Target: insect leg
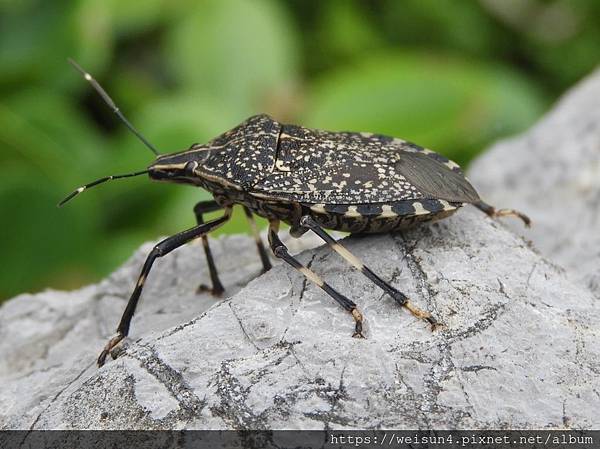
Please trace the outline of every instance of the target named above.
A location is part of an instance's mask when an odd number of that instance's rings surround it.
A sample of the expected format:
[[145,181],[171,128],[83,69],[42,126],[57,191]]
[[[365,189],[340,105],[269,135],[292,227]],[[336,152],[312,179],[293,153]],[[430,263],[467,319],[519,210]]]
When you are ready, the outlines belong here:
[[[208,238],[206,235],[202,235],[201,237],[211,280],[212,288],[211,288],[202,283],[198,288],[198,292],[207,291],[216,296],[221,296],[224,291],[224,288],[219,278],[217,270],[212,253],[210,249]],[[212,200],[210,201],[201,201],[194,206],[194,211],[198,225],[204,224],[203,214],[216,211],[223,208],[216,201]]]
[[497,209],[483,201],[478,201],[480,202],[472,203],[474,206],[493,218],[505,216],[515,216],[521,219],[524,223],[526,227],[531,227],[531,222],[530,218],[526,215],[520,212],[513,209]]
[[252,232],[253,236],[255,240],[261,261],[263,265],[263,273],[271,269],[272,267],[269,257],[266,251],[259,232],[251,210],[248,207],[244,206],[243,207]]
[[421,310],[411,303],[405,294],[399,291],[382,279],[347,249],[325,232],[315,221],[312,217],[305,215],[300,220],[300,225],[311,230],[318,236],[328,244],[328,246],[338,253],[347,261],[388,294],[400,305],[404,307],[408,310],[415,316],[428,322],[434,328],[439,324],[435,318],[429,313]]
[[182,246],[192,240],[208,233],[225,223],[230,217],[232,208],[228,207],[225,210],[224,216],[204,224],[198,225],[194,227],[167,238],[162,241],[155,246],[147,257],[140,274],[134,290],[128,302],[117,329],[116,335],[110,339],[101,353],[97,361],[99,366],[103,365],[107,356],[114,347],[124,338],[128,335],[130,324],[142,291],[145,281],[150,271],[155,260]]
[[286,246],[281,241],[278,236],[279,221],[271,221],[269,226],[268,235],[269,244],[275,256],[282,259],[322,289],[351,314],[355,321],[355,331],[352,337],[357,337],[364,338],[362,331],[362,315],[357,308],[356,304],[338,292],[325,282],[314,272],[300,263],[297,259],[290,255]]

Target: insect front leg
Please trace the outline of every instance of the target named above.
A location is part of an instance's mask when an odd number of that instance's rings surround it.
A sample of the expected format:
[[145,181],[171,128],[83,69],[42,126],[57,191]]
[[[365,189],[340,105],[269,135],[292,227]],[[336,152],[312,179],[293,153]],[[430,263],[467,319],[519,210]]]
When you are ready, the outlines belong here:
[[320,227],[312,217],[305,215],[300,220],[300,225],[312,231],[323,240],[327,243],[328,246],[339,254],[347,261],[388,294],[400,305],[407,309],[415,316],[426,321],[431,325],[433,329],[439,325],[436,319],[429,313],[421,310],[410,302],[407,296],[382,279],[347,249],[333,238]]
[[[207,235],[203,235],[201,238],[209,270],[209,274],[211,279],[212,288],[204,284],[200,285],[197,290],[199,292],[208,292],[217,297],[222,295],[224,291],[224,288],[219,278],[218,273],[210,247]],[[210,201],[201,201],[194,206],[194,211],[198,225],[204,224],[203,214],[213,212],[223,208],[216,201],[212,200]]]
[[165,239],[156,245],[147,257],[140,274],[134,290],[128,302],[117,329],[116,335],[110,339],[101,353],[97,360],[98,366],[102,366],[105,362],[106,357],[116,345],[128,335],[131,322],[145,282],[155,260],[182,246],[192,240],[208,233],[225,223],[230,218],[231,212],[231,208],[227,206],[223,217],[217,219],[204,224],[198,225],[192,228]]
[[269,244],[275,256],[283,260],[304,275],[308,279],[322,289],[351,314],[355,321],[355,330],[353,337],[363,338],[362,329],[363,318],[355,303],[350,300],[338,292],[320,278],[316,273],[304,266],[295,258],[289,254],[288,249],[282,242],[278,236],[279,221],[271,221],[269,226],[268,235]]
[[526,215],[520,212],[513,209],[497,209],[483,201],[478,201],[480,202],[472,203],[474,206],[482,211],[492,218],[507,216],[514,216],[520,218],[524,223],[526,227],[531,227],[531,222],[530,218]]

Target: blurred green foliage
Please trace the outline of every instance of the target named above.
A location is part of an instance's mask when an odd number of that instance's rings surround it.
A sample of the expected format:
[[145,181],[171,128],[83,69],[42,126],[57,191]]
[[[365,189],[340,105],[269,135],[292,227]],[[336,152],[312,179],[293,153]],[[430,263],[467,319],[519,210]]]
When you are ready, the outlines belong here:
[[[105,86],[135,125],[164,153],[186,148],[193,142],[204,142],[254,113],[266,112],[283,121],[336,130],[363,130],[399,136],[432,148],[464,164],[495,139],[521,131],[531,125],[557,96],[598,64],[600,48],[600,3],[595,0],[384,0],[380,1],[158,0],[133,1],[103,0],[48,1],[35,0],[0,0],[0,200],[2,263],[0,274],[0,298],[49,286],[65,288],[96,280],[123,262],[140,243],[194,225],[192,206],[209,195],[197,189],[152,183],[140,178],[124,180],[90,191],[63,209],[55,208],[57,201],[78,185],[105,175],[137,170],[152,162],[152,155],[121,125],[82,78],[65,61],[73,56]],[[240,232],[245,226],[240,216],[222,232]]]

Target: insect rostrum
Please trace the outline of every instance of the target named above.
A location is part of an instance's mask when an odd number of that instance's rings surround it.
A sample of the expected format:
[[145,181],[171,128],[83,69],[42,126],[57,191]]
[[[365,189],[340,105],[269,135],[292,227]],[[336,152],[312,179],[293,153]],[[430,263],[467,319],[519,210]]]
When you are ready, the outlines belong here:
[[[207,234],[224,224],[230,218],[234,204],[242,205],[250,222],[265,271],[270,268],[270,263],[252,217],[255,213],[269,220],[268,241],[273,254],[290,265],[316,284],[350,313],[355,322],[354,336],[362,338],[362,316],[355,303],[333,288],[290,254],[278,235],[280,221],[290,224],[292,236],[297,237],[310,230],[320,237],[331,248],[414,315],[435,327],[438,323],[429,313],[419,309],[401,292],[381,278],[327,233],[325,229],[358,233],[380,233],[396,231],[419,223],[448,217],[465,204],[472,204],[490,216],[516,215],[529,225],[529,218],[519,212],[508,209],[497,210],[482,201],[457,164],[432,151],[406,141],[386,136],[368,133],[324,131],[283,124],[266,115],[256,115],[205,144],[195,144],[185,151],[159,156],[145,171],[130,174],[103,178],[78,189],[66,198],[62,204],[87,188],[108,180],[147,173],[152,180],[190,184],[205,189],[213,195],[214,201],[199,202],[194,209],[198,225],[157,243],[148,256],[117,329],[117,333],[107,344],[97,360],[99,365],[104,364],[106,357],[119,342],[128,335],[131,322],[146,279],[155,260],[196,238],[202,238],[212,284],[211,291],[218,296],[223,290],[210,250]],[[125,120],[110,98],[91,76],[76,66],[100,93],[117,114]],[[224,210],[221,218],[204,222],[203,213]],[[127,121],[129,127],[139,135]]]

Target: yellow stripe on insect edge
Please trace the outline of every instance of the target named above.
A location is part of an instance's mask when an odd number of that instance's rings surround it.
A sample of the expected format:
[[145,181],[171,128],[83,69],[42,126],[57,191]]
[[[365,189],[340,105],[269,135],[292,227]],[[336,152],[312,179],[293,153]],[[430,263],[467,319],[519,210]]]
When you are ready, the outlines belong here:
[[417,201],[412,203],[412,205],[415,210],[415,215],[421,215],[428,214],[431,212],[427,210],[426,210],[421,203]]

